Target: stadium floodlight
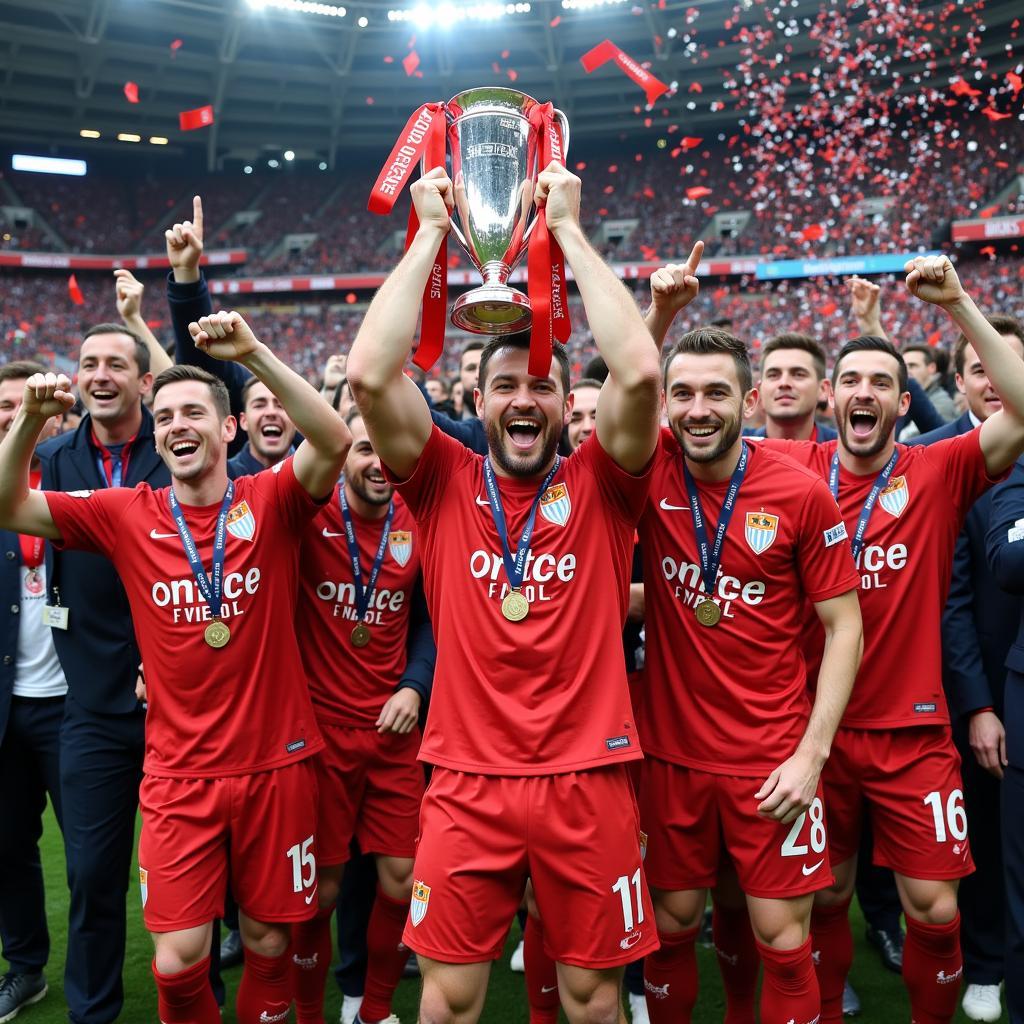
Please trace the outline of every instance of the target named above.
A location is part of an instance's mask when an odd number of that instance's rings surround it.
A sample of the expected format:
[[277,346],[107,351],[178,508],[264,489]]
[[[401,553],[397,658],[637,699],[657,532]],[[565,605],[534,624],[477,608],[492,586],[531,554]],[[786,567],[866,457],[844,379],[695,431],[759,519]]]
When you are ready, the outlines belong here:
[[324,161],[319,161],[318,167],[320,171],[326,171],[328,168],[328,164]]
[[440,3],[434,6],[421,2],[410,8],[390,9],[387,13],[388,20],[394,22],[412,22],[420,28],[426,28],[435,25],[446,27],[461,21],[494,21],[510,15],[525,14],[531,12],[531,2],[485,3],[460,4],[449,2]]
[[563,9],[572,10],[587,10],[601,7],[618,5],[627,1],[625,0],[561,0],[561,5]]
[[360,16],[357,23],[359,28],[366,28],[370,22],[366,16]]
[[117,140],[122,142],[137,143],[141,142],[141,135],[134,133],[129,133],[123,132],[117,134]]
[[99,131],[90,129],[80,129],[80,137],[92,139],[97,139],[101,137],[101,133]]
[[77,176],[85,176],[87,172],[87,165],[85,160],[46,157],[23,154],[12,154],[12,169],[26,172],[59,174]]
[[272,158],[267,161],[269,167],[273,169],[277,169],[280,165],[278,160]]
[[294,151],[290,150],[286,150],[283,155],[285,161],[289,162],[294,161],[295,157]]
[[149,138],[149,143],[153,145],[168,145],[169,141],[166,137],[154,136]]
[[347,10],[344,6],[332,4],[316,2],[312,0],[248,0],[248,6],[254,10],[263,10],[267,8],[326,16],[343,17],[347,15]]
[[245,165],[243,169],[244,174],[248,175],[253,173],[253,167],[250,165]]

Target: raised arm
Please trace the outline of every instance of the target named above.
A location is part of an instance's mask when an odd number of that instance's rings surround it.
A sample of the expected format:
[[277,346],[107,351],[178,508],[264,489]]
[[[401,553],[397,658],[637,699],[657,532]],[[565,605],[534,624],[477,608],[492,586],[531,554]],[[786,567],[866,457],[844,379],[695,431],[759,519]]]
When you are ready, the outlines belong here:
[[439,167],[426,174],[410,187],[420,226],[406,254],[375,295],[350,351],[347,366],[348,382],[364,420],[372,445],[384,464],[401,479],[412,475],[432,431],[429,405],[416,384],[403,372],[415,335],[421,300],[442,240],[450,229],[449,213],[453,204],[452,182]]
[[697,240],[685,264],[669,264],[655,271],[650,280],[651,304],[643,320],[660,351],[671,325],[678,313],[697,297],[699,290],[699,281],[696,274],[704,249],[703,241]]
[[574,275],[598,350],[610,370],[598,400],[596,434],[603,448],[622,469],[633,474],[643,470],[654,452],[659,428],[661,382],[659,353],[630,293],[590,244],[579,222],[581,179],[554,161],[539,175],[536,193],[537,204],[545,208],[547,223]]
[[980,442],[988,473],[993,476],[1002,475],[1024,452],[1024,362],[999,335],[965,291],[949,258],[942,257],[917,257],[906,264],[908,290],[916,297],[939,306],[945,311],[974,348],[993,387],[1000,397],[1002,408],[987,419],[981,427]]
[[76,402],[67,376],[48,373],[33,375],[26,380],[22,403],[0,447],[0,528],[59,541],[62,536],[52,517],[44,493],[30,488],[29,475],[33,453],[45,424],[51,417],[62,414]]
[[825,647],[817,682],[814,705],[805,731],[795,753],[785,762],[773,771],[754,797],[759,800],[758,813],[785,823],[793,820],[808,807],[814,798],[821,772],[830,752],[832,742],[851,694],[863,651],[862,623],[857,591],[852,590],[833,598],[815,603],[815,609],[825,631]]
[[115,281],[115,293],[118,312],[126,326],[143,339],[149,351],[150,359],[150,369],[154,376],[173,365],[171,359],[147,324],[141,313],[141,305],[144,287],[128,270],[122,268],[114,271]]
[[275,356],[266,345],[259,341],[238,312],[218,312],[190,325],[190,331],[197,347],[213,358],[237,362],[245,366],[268,387],[281,403],[289,417],[305,439],[294,455],[294,471],[299,482],[314,498],[321,498],[331,493],[342,470],[351,442],[351,435],[345,423],[312,386]]

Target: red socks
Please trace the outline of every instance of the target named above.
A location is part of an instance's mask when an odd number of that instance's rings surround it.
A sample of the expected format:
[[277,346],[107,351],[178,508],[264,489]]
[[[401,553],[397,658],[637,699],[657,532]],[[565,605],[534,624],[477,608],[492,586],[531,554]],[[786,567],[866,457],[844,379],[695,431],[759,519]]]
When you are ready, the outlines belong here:
[[294,924],[292,928],[292,941],[289,951],[291,980],[295,998],[297,1024],[322,1024],[325,986],[333,949],[330,925],[332,909],[321,907],[316,917],[310,920]]
[[239,1024],[284,1024],[288,1019],[292,998],[289,967],[291,962],[288,950],[279,957],[266,957],[244,948],[244,968],[236,999],[236,1019]]
[[811,949],[812,944],[810,938],[803,944],[794,950],[780,950],[756,943],[765,969],[761,995],[761,1024],[817,1024],[820,1018],[821,1002]]
[[756,988],[760,962],[756,941],[750,923],[748,911],[744,908],[725,907],[714,903],[712,923],[713,939],[726,998],[726,1013],[722,1024],[755,1024]]
[[681,932],[659,933],[661,948],[646,957],[644,963],[644,981],[650,1024],[689,1024],[698,993],[698,976],[695,945],[699,927]]
[[165,1024],[219,1024],[220,1018],[219,1012],[208,977],[211,960],[207,957],[198,963],[176,974],[164,975],[157,971],[155,959],[152,964],[152,972],[157,983],[159,1020]]
[[907,931],[904,949],[903,978],[910,996],[912,1024],[949,1024],[955,1015],[962,978],[963,967],[959,936],[960,918],[958,914],[952,921],[944,924],[928,924],[906,916]]
[[811,918],[811,937],[814,963],[821,997],[821,1024],[837,1024],[842,1021],[842,998],[844,985],[853,961],[853,940],[848,918],[849,902],[835,906],[814,906]]
[[367,932],[368,963],[363,1002],[359,1011],[359,1019],[369,1024],[385,1019],[391,1012],[391,1002],[410,952],[402,942],[402,935],[409,909],[409,899],[398,901],[387,896],[378,885]]
[[540,919],[528,914],[524,931],[524,953],[525,977],[530,1014],[529,1018],[530,1024],[557,1024],[560,1004],[557,982],[556,964],[543,950],[543,924]]

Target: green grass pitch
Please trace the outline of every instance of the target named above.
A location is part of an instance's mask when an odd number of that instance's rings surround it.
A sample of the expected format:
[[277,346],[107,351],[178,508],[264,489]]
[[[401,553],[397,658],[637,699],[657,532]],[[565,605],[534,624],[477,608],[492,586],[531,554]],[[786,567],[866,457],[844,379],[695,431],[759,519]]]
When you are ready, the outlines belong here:
[[[61,986],[66,935],[67,899],[61,836],[53,818],[48,812],[42,843],[42,850],[53,951],[47,973],[51,991],[42,1002],[21,1012],[18,1024],[61,1024],[68,1019]],[[853,923],[856,949],[852,980],[862,1000],[863,1013],[852,1020],[861,1024],[902,1024],[909,1021],[909,1007],[900,978],[882,969],[875,951],[865,943],[863,921],[855,907]],[[133,875],[128,904],[128,947],[124,974],[126,998],[120,1024],[153,1024],[157,1021],[155,989],[149,967],[152,953],[151,941],[143,929],[136,871]],[[506,956],[495,964],[482,1021],[486,1024],[528,1024],[523,977],[508,971],[508,955],[518,939],[518,927],[514,925]],[[698,948],[702,995],[693,1019],[698,1024],[710,1024],[722,1021],[723,1009],[722,993],[712,950]],[[405,1024],[415,1024],[418,982],[402,981],[396,997],[395,1010]],[[330,1024],[338,1021],[341,999],[333,979],[329,977],[324,1018]],[[234,1021],[233,998],[240,970],[227,971],[228,999],[223,1021]],[[968,1020],[961,1012],[955,1020],[960,1024]]]

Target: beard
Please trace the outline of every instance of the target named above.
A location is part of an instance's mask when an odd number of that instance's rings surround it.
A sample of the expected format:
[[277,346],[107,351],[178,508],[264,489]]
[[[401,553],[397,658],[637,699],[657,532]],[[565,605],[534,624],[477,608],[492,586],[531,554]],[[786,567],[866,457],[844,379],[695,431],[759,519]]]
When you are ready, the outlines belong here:
[[670,426],[685,455],[690,461],[700,464],[710,463],[718,460],[732,447],[740,436],[742,428],[740,419],[736,419],[722,422],[717,444],[711,449],[691,449],[689,439],[681,424],[673,422]]
[[489,453],[494,463],[510,476],[527,478],[540,475],[550,464],[557,450],[559,434],[548,427],[543,428],[543,440],[537,455],[522,455],[506,450],[506,436],[500,423],[488,422],[486,426]]
[[353,491],[357,496],[368,504],[376,506],[388,505],[393,497],[394,487],[387,487],[383,496],[369,490],[362,475],[345,477]]
[[878,416],[875,439],[865,448],[864,443],[851,429],[849,419],[845,414],[837,419],[837,427],[843,447],[857,457],[871,457],[883,451],[890,440],[897,417],[895,413],[882,410]]

